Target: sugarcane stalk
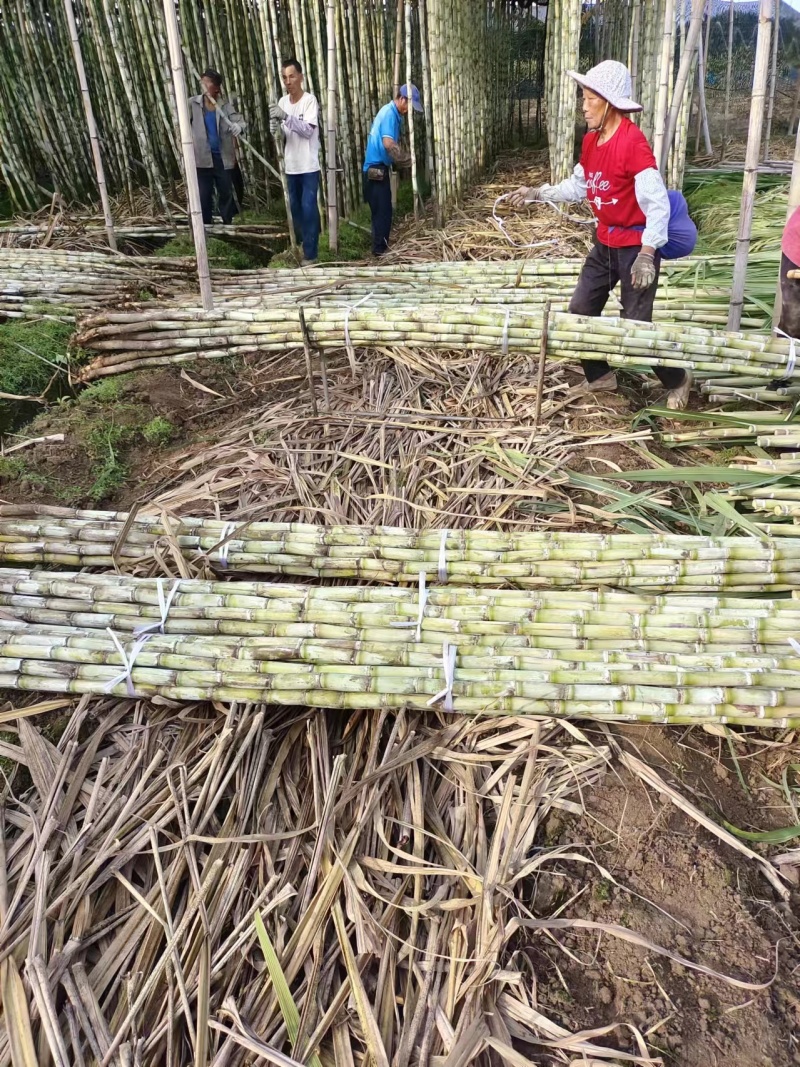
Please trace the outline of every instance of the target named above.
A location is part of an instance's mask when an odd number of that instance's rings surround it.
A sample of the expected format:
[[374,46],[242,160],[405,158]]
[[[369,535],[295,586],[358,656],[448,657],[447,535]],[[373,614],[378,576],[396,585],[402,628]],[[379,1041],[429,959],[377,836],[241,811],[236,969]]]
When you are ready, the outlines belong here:
[[176,13],[173,0],[164,0],[163,6],[169,46],[171,67],[177,105],[189,208],[189,214],[192,226],[201,299],[204,311],[211,311],[214,305],[197,175],[193,138],[187,100],[187,93],[182,61],[181,45]]
[[780,34],[780,20],[781,0],[777,0],[777,4],[775,8],[772,47],[772,57],[771,61],[767,116],[763,156],[765,162],[769,160],[769,154],[777,81],[777,63]]
[[772,26],[774,15],[774,0],[760,0],[758,31],[752,94],[741,203],[728,328],[732,330],[737,329],[741,319],[752,223],[753,206],[757,182],[767,78],[769,63]]
[[327,60],[327,188],[329,243],[330,250],[335,253],[338,249],[338,232],[339,222],[337,188],[337,155],[336,150],[337,128],[336,86],[337,82],[336,69],[336,21],[335,0],[326,0]]
[[702,29],[703,12],[706,0],[692,0],[690,23],[673,92],[672,102],[667,120],[665,136],[661,145],[660,166],[662,173],[666,172],[670,151],[677,127],[678,120],[695,57]]
[[669,143],[667,136],[667,120],[669,103],[670,79],[670,68],[674,44],[675,20],[675,0],[666,0],[664,8],[664,18],[658,67],[659,75],[658,91],[654,124],[653,153],[663,172],[666,162],[666,156],[664,148],[665,141]]

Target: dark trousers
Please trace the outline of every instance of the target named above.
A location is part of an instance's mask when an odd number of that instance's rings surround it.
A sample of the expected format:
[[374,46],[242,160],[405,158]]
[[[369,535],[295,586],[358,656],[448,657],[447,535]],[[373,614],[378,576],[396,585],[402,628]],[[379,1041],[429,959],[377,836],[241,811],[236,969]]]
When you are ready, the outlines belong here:
[[302,243],[304,259],[309,260],[317,260],[320,229],[320,219],[317,201],[320,175],[319,171],[301,174],[286,174],[292,216],[296,240]]
[[226,171],[221,156],[217,154],[212,154],[213,166],[209,168],[197,168],[197,173],[203,222],[207,225],[211,224],[213,220],[213,192],[216,187],[220,215],[224,224],[229,224],[233,221],[234,207],[232,191],[231,172]]
[[[611,292],[619,282],[623,318],[651,322],[661,258],[659,254],[655,254],[656,278],[648,289],[633,289],[631,274],[633,264],[642,246],[615,248],[596,242],[585,261],[569,306],[570,313],[587,316],[600,316]],[[679,368],[653,367],[654,372],[667,389],[673,389],[683,384],[685,371]],[[581,360],[588,382],[595,381],[610,371],[609,364],[603,360]]]
[[781,313],[778,328],[785,333],[794,338],[800,338],[800,279],[790,279],[786,276],[789,270],[797,270],[798,266],[782,253],[780,271],[781,303]]
[[367,172],[363,172],[363,185],[364,199],[371,209],[372,227],[372,251],[374,255],[381,255],[387,251],[393,216],[390,175],[389,167],[382,166],[383,180],[372,180],[367,177]]

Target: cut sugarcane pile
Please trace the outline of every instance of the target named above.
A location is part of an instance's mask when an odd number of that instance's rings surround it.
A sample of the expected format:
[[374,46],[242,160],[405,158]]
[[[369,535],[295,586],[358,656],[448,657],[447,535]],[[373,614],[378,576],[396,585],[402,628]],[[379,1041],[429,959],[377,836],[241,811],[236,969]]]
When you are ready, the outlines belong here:
[[[398,263],[394,266],[326,265],[290,270],[212,271],[215,300],[254,308],[279,298],[299,303],[348,304],[376,302],[379,306],[425,302],[445,305],[467,303],[538,308],[548,299],[555,311],[566,311],[583,263],[580,259],[530,260],[523,262]],[[686,321],[701,326],[726,326],[730,295],[731,256],[708,258],[692,258],[672,264],[663,263],[654,316],[656,321]],[[770,295],[755,292],[755,282],[747,298],[742,328],[765,329],[769,324],[762,303],[752,297]],[[618,297],[612,293],[606,312],[618,315],[620,308]]]
[[93,252],[75,252],[51,250],[0,248],[0,316],[21,317],[31,314],[40,315],[50,309],[60,317],[68,319],[83,311],[142,299],[143,290],[151,295],[171,296],[191,286],[194,263],[188,260],[147,257],[130,257]]
[[[190,563],[206,562],[221,570],[389,582],[417,582],[421,572],[427,580],[463,585],[511,585],[527,588],[629,587],[659,591],[693,592],[711,590],[770,592],[800,587],[800,545],[767,543],[752,537],[716,538],[661,534],[646,535],[532,532],[510,534],[489,530],[408,530],[394,527],[322,526],[301,523],[231,522],[195,517],[160,519],[118,513],[4,505],[0,509],[0,561],[4,564],[41,564],[71,567],[137,566],[175,550]],[[9,593],[9,572],[0,572],[0,590]]]
[[474,589],[335,587],[218,583],[12,572],[0,576],[2,615],[0,622],[0,686],[44,692],[151,697],[182,701],[247,701],[343,709],[440,706],[444,711],[464,714],[573,716],[600,720],[747,724],[787,726],[800,721],[800,657],[789,642],[800,626],[800,604],[792,600],[747,600],[599,593],[480,591]]
[[[83,382],[140,368],[197,360],[258,353],[282,353],[303,346],[304,336],[297,302],[270,303],[256,309],[228,302],[217,311],[171,305],[127,312],[107,312],[84,319],[76,336],[77,343],[95,357],[79,374]],[[474,307],[430,304],[386,305],[375,301],[354,306],[308,306],[303,309],[309,342],[314,348],[339,349],[347,346],[355,362],[355,348],[401,346],[413,350],[471,350],[534,357],[540,348],[544,315],[522,312],[513,307],[479,310]],[[789,341],[756,334],[716,332],[687,325],[639,323],[613,318],[590,318],[555,312],[548,317],[547,356],[570,361],[593,357],[606,359],[613,367],[674,366],[705,372],[743,374],[767,379],[786,376],[789,359]]]

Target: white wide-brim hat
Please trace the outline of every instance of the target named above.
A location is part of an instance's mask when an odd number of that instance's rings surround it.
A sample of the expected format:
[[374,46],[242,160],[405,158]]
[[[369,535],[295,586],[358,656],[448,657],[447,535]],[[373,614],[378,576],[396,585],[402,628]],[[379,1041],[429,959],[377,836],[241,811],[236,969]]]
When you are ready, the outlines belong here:
[[580,85],[599,95],[613,107],[622,112],[637,112],[643,110],[643,106],[631,98],[632,82],[630,73],[626,66],[620,62],[612,60],[606,60],[593,67],[584,75],[572,70],[567,71],[568,75]]

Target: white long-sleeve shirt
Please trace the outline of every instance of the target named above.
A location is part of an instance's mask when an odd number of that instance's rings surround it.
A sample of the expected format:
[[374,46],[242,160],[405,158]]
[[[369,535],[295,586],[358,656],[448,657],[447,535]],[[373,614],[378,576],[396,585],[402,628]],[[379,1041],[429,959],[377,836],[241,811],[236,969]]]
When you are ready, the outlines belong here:
[[[642,245],[658,249],[667,243],[670,212],[670,205],[666,188],[662,176],[656,168],[648,168],[635,175],[634,184],[636,200],[645,216],[646,222],[642,237]],[[578,202],[587,198],[588,188],[583,167],[579,162],[575,167],[572,175],[556,185],[545,184],[540,188],[540,199],[555,202]]]

